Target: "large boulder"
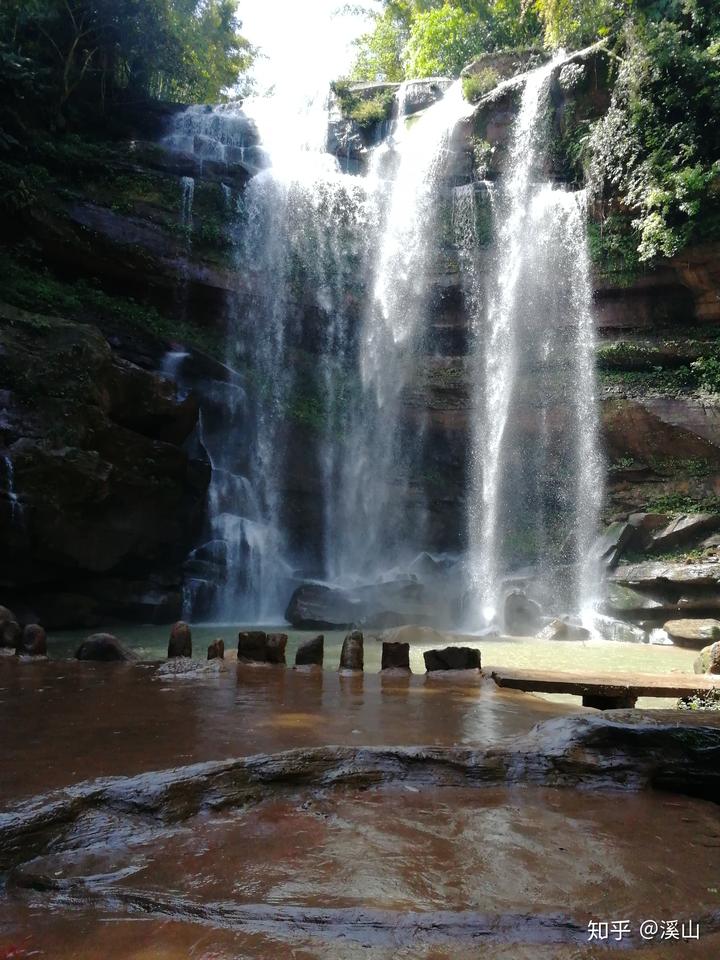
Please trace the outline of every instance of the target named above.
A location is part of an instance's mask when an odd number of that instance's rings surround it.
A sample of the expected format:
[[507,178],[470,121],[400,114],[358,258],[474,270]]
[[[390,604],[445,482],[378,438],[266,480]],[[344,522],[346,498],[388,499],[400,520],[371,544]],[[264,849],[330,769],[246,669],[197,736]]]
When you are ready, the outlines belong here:
[[78,647],[75,655],[76,659],[83,661],[114,662],[133,662],[138,660],[137,655],[126,647],[116,636],[105,633],[99,633],[88,636]]
[[629,643],[648,643],[649,639],[648,633],[642,628],[618,619],[604,615],[596,615],[594,619],[594,627],[601,637],[606,641]]
[[15,651],[18,656],[43,657],[47,656],[47,640],[45,628],[38,624],[29,624],[24,627],[21,638],[16,647]]
[[525,595],[521,590],[513,590],[507,594],[504,603],[504,614],[503,618],[504,630],[507,634],[515,636],[534,636],[542,625],[542,610],[539,604]]
[[664,624],[663,628],[676,645],[689,647],[700,650],[709,643],[720,639],[720,621],[713,619],[680,619],[668,621]]
[[293,593],[285,613],[285,619],[297,629],[330,629],[345,628],[360,620],[363,613],[362,604],[357,600],[353,602],[343,591],[320,584],[307,583],[300,586]]
[[167,654],[168,658],[183,657],[192,658],[192,634],[190,625],[184,621],[177,621],[171,628]]
[[568,641],[583,642],[590,639],[590,631],[582,626],[564,619],[558,618],[545,626],[537,635],[537,640],[550,641]]
[[322,666],[324,658],[324,635],[319,635],[313,638],[303,641],[298,647],[295,658],[295,665],[299,667]]
[[455,670],[481,670],[481,653],[477,648],[449,646],[443,649],[432,649],[423,653],[427,672]]
[[340,671],[357,672],[362,672],[364,668],[364,642],[363,633],[359,631],[353,631],[345,637],[341,651],[340,666]]
[[702,649],[699,654],[694,663],[694,672],[702,674],[707,673],[716,674],[720,674],[720,641],[717,641],[712,644]]
[[383,629],[402,625],[410,622],[427,623],[443,615],[443,602],[447,602],[447,585],[435,590],[413,578],[401,577],[393,580],[364,584],[350,590],[314,583],[303,584],[294,591],[285,613],[285,618],[297,629],[342,629],[358,626]]

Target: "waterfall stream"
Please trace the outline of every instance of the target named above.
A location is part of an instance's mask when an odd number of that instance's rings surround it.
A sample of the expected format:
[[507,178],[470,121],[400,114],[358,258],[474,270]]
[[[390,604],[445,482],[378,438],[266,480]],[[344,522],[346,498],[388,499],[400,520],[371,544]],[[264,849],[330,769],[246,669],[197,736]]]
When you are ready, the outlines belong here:
[[[208,619],[278,622],[294,585],[308,579],[352,588],[404,576],[429,542],[427,490],[421,482],[426,435],[425,411],[411,398],[433,353],[431,283],[441,257],[449,197],[470,337],[467,365],[472,385],[467,562],[456,573],[469,586],[468,625],[475,627],[497,620],[508,575],[532,578],[540,600],[577,612],[593,593],[592,544],[600,498],[589,272],[584,223],[584,196],[546,182],[543,127],[549,80],[559,58],[527,74],[503,176],[496,183],[467,181],[449,191],[447,173],[454,130],[471,111],[458,81],[409,123],[405,118],[406,84],[396,94],[396,118],[381,142],[369,151],[366,175],[347,173],[350,164],[326,152],[328,121],[326,88],[247,99],[242,105],[188,110],[179,116],[166,144],[227,168],[252,153],[254,173],[241,193],[222,185],[225,208],[232,211],[235,289],[226,299],[227,365],[233,377],[208,403],[225,411],[221,420],[203,417],[200,436],[212,465],[206,541],[193,555],[194,564],[221,563],[223,576],[202,579],[200,593]],[[189,177],[183,181],[182,224],[192,228],[192,196]]]
[[[584,194],[570,192],[543,180],[547,132],[544,127],[550,75],[564,57],[561,53],[552,61],[528,74],[512,132],[506,169],[491,195],[495,239],[485,271],[474,270],[471,301],[474,355],[469,516],[470,624],[493,622],[500,612],[504,577],[528,564],[545,603],[551,595],[556,607],[578,613],[592,600],[592,547],[601,499],[602,470],[598,455],[591,294],[585,227]],[[460,242],[467,244],[467,229]]]

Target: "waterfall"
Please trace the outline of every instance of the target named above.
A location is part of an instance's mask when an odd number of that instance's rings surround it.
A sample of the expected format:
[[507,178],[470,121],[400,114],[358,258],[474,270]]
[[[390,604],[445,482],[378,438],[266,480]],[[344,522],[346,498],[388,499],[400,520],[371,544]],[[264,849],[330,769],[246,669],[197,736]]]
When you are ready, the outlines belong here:
[[602,474],[598,449],[589,265],[585,232],[584,196],[542,181],[545,108],[550,76],[560,60],[556,59],[527,75],[518,116],[512,129],[507,167],[494,191],[493,210],[495,240],[485,274],[475,273],[473,285],[473,415],[469,518],[469,565],[473,623],[493,621],[502,602],[502,578],[524,566],[543,583],[555,606],[579,612],[588,600],[595,577],[591,565],[591,544],[600,505]]
[[368,304],[363,320],[358,361],[361,393],[347,436],[345,464],[338,489],[337,520],[331,531],[330,575],[343,580],[375,577],[410,561],[424,546],[424,502],[410,490],[411,478],[415,475],[422,444],[422,420],[409,421],[404,392],[416,374],[428,322],[428,280],[436,250],[436,223],[438,212],[438,188],[452,132],[460,119],[470,110],[458,82],[409,126],[404,117],[406,84],[398,93],[398,121],[388,141],[376,149],[369,175],[369,186],[382,213]]

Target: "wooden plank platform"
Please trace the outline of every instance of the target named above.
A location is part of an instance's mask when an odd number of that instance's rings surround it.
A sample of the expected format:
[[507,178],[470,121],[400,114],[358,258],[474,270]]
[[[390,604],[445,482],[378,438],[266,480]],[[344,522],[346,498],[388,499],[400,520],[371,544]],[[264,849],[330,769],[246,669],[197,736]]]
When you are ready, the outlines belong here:
[[487,672],[499,686],[529,692],[571,694],[582,697],[584,705],[607,709],[634,706],[638,697],[680,698],[715,689],[720,689],[720,674],[715,681],[706,675],[692,674],[671,674],[663,675],[635,673],[595,673],[565,672],[525,669],[488,668]]

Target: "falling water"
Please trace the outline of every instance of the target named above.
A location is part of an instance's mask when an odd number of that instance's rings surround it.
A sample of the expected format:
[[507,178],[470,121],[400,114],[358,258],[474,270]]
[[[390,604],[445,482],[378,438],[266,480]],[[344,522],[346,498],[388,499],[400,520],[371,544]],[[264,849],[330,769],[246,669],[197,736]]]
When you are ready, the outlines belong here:
[[[418,369],[419,356],[427,329],[429,277],[432,271],[438,210],[438,187],[455,125],[470,109],[457,82],[411,126],[404,124],[405,85],[398,96],[400,120],[389,142],[378,148],[369,176],[369,186],[383,212],[374,270],[374,279],[360,338],[359,370],[361,397],[348,431],[346,459],[341,479],[329,569],[334,578],[359,579],[383,573],[409,560],[423,546],[424,503],[418,502],[420,494],[409,491],[410,478],[415,474],[422,443],[422,421],[408,422],[408,412],[404,408],[404,393]],[[395,167],[388,181],[383,178],[388,167]]]
[[23,519],[23,507],[16,492],[14,464],[11,457],[6,454],[2,458],[5,474],[5,494],[10,505],[11,517],[12,524],[21,524]]
[[469,513],[470,573],[474,623],[492,621],[500,607],[503,576],[528,563],[556,603],[578,613],[592,591],[591,542],[599,508],[601,477],[597,440],[590,283],[584,221],[584,197],[539,181],[543,164],[543,120],[550,75],[558,59],[528,74],[517,119],[512,132],[507,169],[496,190],[494,205],[495,242],[483,289],[476,294],[474,394],[470,508]]

